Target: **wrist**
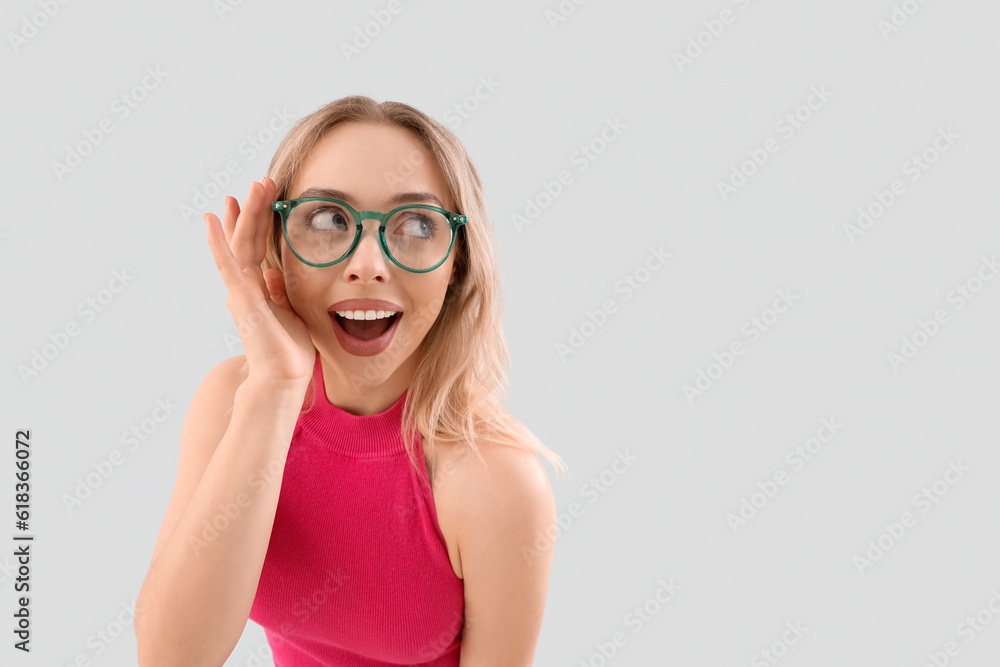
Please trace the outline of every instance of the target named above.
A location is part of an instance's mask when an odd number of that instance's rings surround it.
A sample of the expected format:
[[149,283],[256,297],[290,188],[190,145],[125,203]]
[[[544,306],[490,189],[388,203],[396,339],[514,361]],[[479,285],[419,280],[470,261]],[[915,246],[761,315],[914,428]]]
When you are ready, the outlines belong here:
[[244,396],[251,402],[255,403],[262,402],[266,404],[292,408],[299,410],[303,403],[310,379],[295,381],[287,380],[276,380],[269,378],[257,377],[250,373],[237,390],[237,396]]

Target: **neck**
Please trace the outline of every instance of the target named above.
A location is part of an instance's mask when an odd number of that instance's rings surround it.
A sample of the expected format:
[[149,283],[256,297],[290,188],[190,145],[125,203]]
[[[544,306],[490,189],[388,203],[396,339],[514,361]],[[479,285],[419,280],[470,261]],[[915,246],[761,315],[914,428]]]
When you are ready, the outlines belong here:
[[[413,358],[408,359],[389,376],[383,377],[383,371],[377,371],[373,361],[363,361],[348,372],[332,363],[321,352],[320,359],[326,398],[329,402],[348,412],[360,416],[367,416],[383,412],[392,406],[409,386],[413,375]],[[372,381],[367,377],[378,374]]]

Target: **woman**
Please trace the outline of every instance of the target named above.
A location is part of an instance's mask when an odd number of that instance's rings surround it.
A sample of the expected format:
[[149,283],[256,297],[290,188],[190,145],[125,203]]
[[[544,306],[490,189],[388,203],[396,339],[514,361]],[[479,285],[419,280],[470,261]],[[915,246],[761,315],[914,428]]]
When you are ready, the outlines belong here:
[[494,243],[478,174],[456,137],[442,125],[409,105],[354,96],[332,102],[298,122],[281,143],[262,182],[253,184],[242,206],[227,196],[223,221],[206,213],[208,243],[228,292],[227,301],[246,351],[212,368],[193,397],[183,428],[176,482],[135,611],[140,665],[223,665],[237,643],[249,618],[263,625],[277,665],[531,665],[542,621],[556,533],[553,491],[536,453],[547,457],[561,473],[566,465],[503,408],[508,357],[500,316],[502,304]]

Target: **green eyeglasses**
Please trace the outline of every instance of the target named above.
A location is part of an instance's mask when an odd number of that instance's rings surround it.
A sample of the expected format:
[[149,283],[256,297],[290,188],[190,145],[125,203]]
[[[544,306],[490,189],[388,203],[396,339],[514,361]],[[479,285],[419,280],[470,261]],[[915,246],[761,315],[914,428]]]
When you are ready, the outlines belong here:
[[419,204],[404,205],[385,213],[374,211],[357,211],[344,201],[320,197],[307,197],[292,200],[274,201],[271,208],[280,215],[284,238],[295,256],[305,264],[316,267],[327,267],[338,263],[350,256],[359,244],[363,233],[362,219],[379,220],[378,235],[380,245],[385,255],[395,264],[406,271],[424,273],[434,270],[444,262],[452,250],[459,226],[467,222],[467,217],[435,206]]

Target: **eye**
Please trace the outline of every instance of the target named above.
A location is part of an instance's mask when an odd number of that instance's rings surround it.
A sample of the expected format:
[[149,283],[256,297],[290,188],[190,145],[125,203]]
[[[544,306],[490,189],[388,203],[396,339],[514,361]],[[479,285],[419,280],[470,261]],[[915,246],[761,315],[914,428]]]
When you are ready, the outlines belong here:
[[396,233],[404,234],[418,238],[427,239],[433,238],[437,228],[437,222],[433,219],[421,213],[410,212],[401,225],[396,229]]
[[335,206],[322,206],[315,209],[310,213],[309,220],[310,227],[319,231],[345,231],[349,228],[348,216],[342,208]]

